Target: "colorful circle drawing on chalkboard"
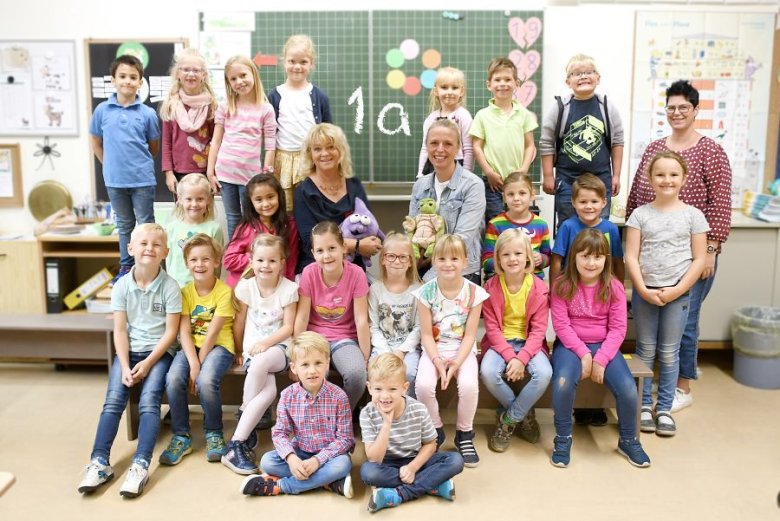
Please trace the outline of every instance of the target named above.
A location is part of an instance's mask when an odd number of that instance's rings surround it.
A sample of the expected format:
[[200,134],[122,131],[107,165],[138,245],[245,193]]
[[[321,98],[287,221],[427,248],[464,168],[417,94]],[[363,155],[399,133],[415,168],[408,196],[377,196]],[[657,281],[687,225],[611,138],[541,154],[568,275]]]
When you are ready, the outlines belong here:
[[392,49],[387,52],[386,57],[386,61],[389,66],[395,68],[401,67],[405,61],[404,55],[400,49]]
[[415,96],[421,92],[422,86],[420,81],[417,77],[411,76],[406,78],[403,89],[404,93],[409,96]]
[[420,77],[420,81],[423,87],[427,89],[431,89],[435,86],[435,82],[437,71],[432,69],[427,69],[421,73]]
[[117,50],[116,56],[118,57],[124,55],[132,55],[140,60],[145,69],[149,63],[149,54],[145,46],[137,42],[124,42]]
[[400,45],[400,49],[407,60],[411,60],[415,59],[419,55],[420,47],[417,41],[413,39],[408,39],[403,41]]
[[422,62],[425,67],[430,69],[434,69],[438,67],[441,63],[441,55],[439,51],[435,49],[427,49],[422,56]]
[[406,76],[401,70],[394,69],[389,72],[386,77],[386,81],[389,87],[396,90],[401,89],[405,84],[406,80]]

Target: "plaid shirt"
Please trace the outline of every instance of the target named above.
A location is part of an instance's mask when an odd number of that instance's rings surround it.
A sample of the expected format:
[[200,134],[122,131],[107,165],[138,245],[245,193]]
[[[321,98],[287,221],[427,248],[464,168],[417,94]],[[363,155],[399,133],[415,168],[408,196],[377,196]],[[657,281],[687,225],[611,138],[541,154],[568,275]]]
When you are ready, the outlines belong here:
[[314,397],[299,383],[295,383],[284,389],[281,393],[277,407],[277,420],[272,430],[272,440],[279,456],[285,460],[289,454],[293,453],[295,445],[302,450],[316,455],[320,465],[335,457],[348,452],[354,446],[354,437],[352,427],[352,417],[347,394],[335,384],[324,381],[320,391]]

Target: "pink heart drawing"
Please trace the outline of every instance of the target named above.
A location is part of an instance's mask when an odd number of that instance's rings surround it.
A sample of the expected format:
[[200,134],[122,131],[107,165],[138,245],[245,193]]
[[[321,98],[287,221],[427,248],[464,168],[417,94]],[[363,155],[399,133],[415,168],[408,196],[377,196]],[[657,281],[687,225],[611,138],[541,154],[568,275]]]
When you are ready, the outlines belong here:
[[534,44],[541,34],[542,30],[542,21],[537,17],[531,17],[526,21],[525,26],[525,38],[526,44],[525,48],[529,48]]
[[519,88],[515,90],[514,97],[516,99],[525,107],[527,108],[535,98],[537,93],[537,85],[532,81],[525,81]]
[[510,35],[512,39],[519,47],[524,48],[526,47],[526,41],[525,34],[526,30],[525,23],[522,19],[517,17],[514,17],[509,20],[508,25],[508,30]]
[[517,67],[519,79],[522,81],[527,81],[536,71],[540,67],[541,57],[539,52],[535,50],[525,53],[516,49],[509,53],[509,58],[515,65]]

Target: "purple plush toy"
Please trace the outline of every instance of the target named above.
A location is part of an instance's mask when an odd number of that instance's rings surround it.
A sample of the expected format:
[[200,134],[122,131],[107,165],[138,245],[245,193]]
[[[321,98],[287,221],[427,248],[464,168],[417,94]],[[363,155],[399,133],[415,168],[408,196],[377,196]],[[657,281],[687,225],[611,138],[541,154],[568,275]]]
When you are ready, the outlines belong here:
[[[355,198],[355,204],[354,213],[345,218],[343,222],[339,226],[345,239],[360,239],[371,236],[376,236],[384,241],[385,235],[379,228],[377,221],[366,205],[360,198]],[[366,267],[372,266],[370,257],[363,256],[363,262]],[[350,262],[353,256],[348,254]]]

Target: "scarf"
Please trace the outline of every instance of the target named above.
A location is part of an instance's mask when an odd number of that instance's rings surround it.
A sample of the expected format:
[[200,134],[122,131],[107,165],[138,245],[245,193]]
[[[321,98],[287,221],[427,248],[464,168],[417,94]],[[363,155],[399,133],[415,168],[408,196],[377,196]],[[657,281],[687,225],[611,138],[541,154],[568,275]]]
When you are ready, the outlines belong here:
[[[182,130],[187,133],[191,133],[200,129],[204,124],[208,114],[211,101],[211,96],[207,93],[203,93],[196,95],[188,95],[181,89],[178,94],[179,98],[179,102],[175,104],[174,113],[174,119]],[[185,105],[191,107],[186,110]]]

